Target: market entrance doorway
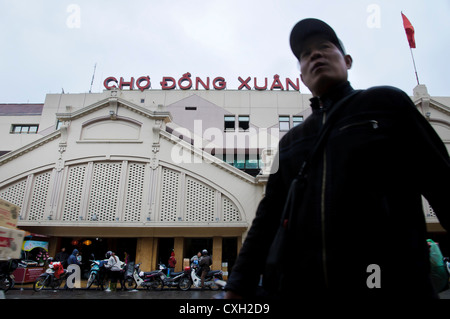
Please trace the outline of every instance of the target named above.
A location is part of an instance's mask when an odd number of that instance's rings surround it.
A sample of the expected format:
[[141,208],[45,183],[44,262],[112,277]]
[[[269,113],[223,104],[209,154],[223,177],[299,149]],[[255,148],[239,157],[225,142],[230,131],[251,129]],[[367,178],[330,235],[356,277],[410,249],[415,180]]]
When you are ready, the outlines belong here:
[[164,264],[167,268],[168,266],[168,261],[174,248],[174,238],[159,238],[158,245],[158,256],[157,258],[158,264]]
[[90,270],[90,261],[93,257],[97,260],[102,260],[106,258],[105,256],[107,251],[114,251],[121,261],[125,262],[126,255],[128,257],[128,261],[134,261],[136,252],[137,240],[136,238],[86,238],[82,237],[72,238],[65,237],[60,239],[61,241],[58,249],[58,253],[64,246],[68,255],[72,254],[73,250],[77,249],[81,258],[82,277],[87,277]]
[[183,250],[184,258],[191,258],[199,252],[202,252],[203,249],[206,249],[210,255],[212,254],[213,246],[213,239],[211,238],[185,238],[184,241],[184,246]]
[[231,273],[233,267],[237,258],[237,253],[238,241],[237,237],[226,237],[228,238],[223,238],[222,247],[222,263],[226,263],[226,265],[228,273]]

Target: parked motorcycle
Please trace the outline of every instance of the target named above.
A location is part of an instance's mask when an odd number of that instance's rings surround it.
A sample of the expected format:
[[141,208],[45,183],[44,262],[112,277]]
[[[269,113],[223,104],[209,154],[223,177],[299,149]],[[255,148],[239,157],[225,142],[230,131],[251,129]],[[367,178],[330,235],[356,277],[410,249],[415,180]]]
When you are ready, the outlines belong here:
[[102,291],[104,288],[105,270],[104,265],[109,261],[105,260],[90,260],[91,264],[91,268],[88,279],[87,284],[87,289],[88,289],[94,284],[96,284]]
[[190,276],[190,272],[183,271],[181,272],[169,272],[168,274],[168,268],[165,267],[165,265],[160,265],[160,268],[162,272],[166,275],[163,281],[163,285],[168,287],[170,288],[175,287],[184,291],[189,289],[191,284],[190,281],[182,280],[184,278],[189,278]]
[[5,291],[3,292],[5,292],[14,287],[15,282],[13,273],[15,269],[17,269],[19,262],[19,260],[15,259],[11,259],[7,261],[2,261],[0,264],[0,289]]
[[[180,279],[180,290],[188,290],[193,286],[197,288],[201,288],[201,273],[199,268],[185,267],[185,273],[189,273],[190,275]],[[204,280],[204,286],[209,288],[212,290],[219,290],[222,285],[218,285],[218,281],[223,282],[223,274],[222,270],[212,270],[207,273]]]
[[134,266],[134,270],[132,275],[127,275],[125,279],[124,285],[126,290],[132,289],[136,289],[138,287],[144,287],[148,289],[158,290],[162,290],[164,286],[164,281],[166,276],[162,270],[162,267],[158,270],[148,272],[144,272],[140,270],[140,262]]
[[54,289],[58,289],[63,281],[67,278],[67,271],[63,269],[60,262],[50,262],[49,267],[46,271],[37,278],[33,285],[33,289],[37,292],[41,290],[45,287]]

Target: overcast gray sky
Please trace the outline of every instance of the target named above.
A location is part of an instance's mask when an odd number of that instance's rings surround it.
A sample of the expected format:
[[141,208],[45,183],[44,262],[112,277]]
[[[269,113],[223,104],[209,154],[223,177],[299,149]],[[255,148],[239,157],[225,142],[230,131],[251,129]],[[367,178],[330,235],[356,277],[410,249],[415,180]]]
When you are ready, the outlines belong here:
[[[162,77],[169,76],[179,79],[186,71],[203,79],[223,76],[227,82],[227,89],[237,89],[240,83],[237,78],[257,77],[262,85],[266,76],[271,85],[275,74],[293,79],[299,77],[299,67],[289,48],[289,34],[296,22],[304,18],[315,17],[324,20],[334,28],[354,61],[349,80],[355,88],[365,88],[377,85],[394,85],[411,95],[416,83],[411,55],[402,22],[401,11],[408,17],[414,27],[417,48],[413,51],[421,84],[426,84],[431,96],[450,96],[450,68],[448,60],[450,49],[450,0],[335,0],[278,0],[205,0],[173,1],[159,0],[98,1],[92,0],[0,0],[1,41],[0,58],[0,103],[44,102],[46,93],[83,93],[89,91],[95,63],[97,65],[92,92],[102,92],[104,79],[109,76],[129,78],[150,75],[153,89],[160,89]],[[309,93],[308,89],[301,84],[301,93]]]

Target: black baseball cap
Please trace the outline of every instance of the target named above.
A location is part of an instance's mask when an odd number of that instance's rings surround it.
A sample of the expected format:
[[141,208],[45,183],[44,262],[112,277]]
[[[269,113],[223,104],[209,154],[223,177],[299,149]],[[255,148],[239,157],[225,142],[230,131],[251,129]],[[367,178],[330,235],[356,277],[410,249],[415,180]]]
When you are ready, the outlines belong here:
[[345,55],[345,49],[342,43],[337,36],[334,30],[326,23],[321,20],[313,18],[308,18],[300,21],[294,26],[291,32],[290,37],[290,43],[291,49],[295,56],[299,59],[305,42],[309,37],[317,35],[321,35],[325,38],[331,42],[336,45],[341,52]]

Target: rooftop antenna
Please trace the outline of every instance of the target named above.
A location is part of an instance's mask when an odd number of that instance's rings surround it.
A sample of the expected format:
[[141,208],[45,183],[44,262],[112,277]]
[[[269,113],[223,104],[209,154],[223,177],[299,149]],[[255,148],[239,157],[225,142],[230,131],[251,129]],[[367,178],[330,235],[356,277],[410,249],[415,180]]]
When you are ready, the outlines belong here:
[[94,81],[96,66],[97,63],[95,63],[94,68],[93,74],[90,87],[89,93],[91,93],[92,87]]

